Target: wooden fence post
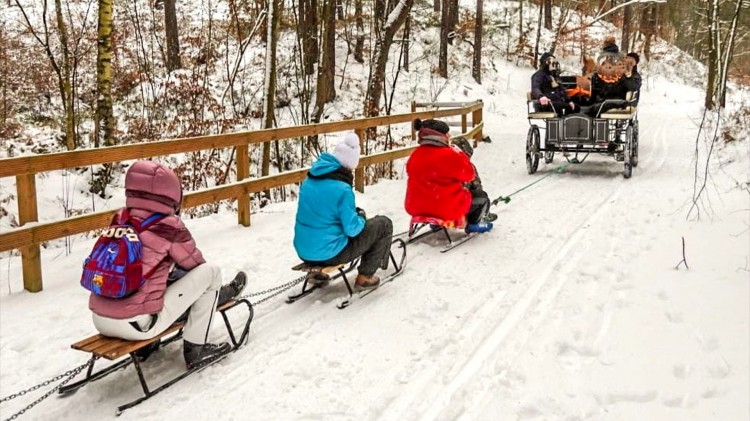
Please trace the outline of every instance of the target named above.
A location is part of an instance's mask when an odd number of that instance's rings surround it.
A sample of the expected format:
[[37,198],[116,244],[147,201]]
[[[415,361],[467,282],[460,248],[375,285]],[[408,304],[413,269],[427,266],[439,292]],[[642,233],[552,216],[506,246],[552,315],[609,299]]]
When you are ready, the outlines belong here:
[[[411,131],[412,141],[415,141],[416,139],[416,129],[415,131],[413,120],[410,124]],[[412,101],[411,104],[411,112],[414,113],[416,112],[416,101]]]
[[[481,123],[483,118],[483,113],[482,115],[483,108],[480,108],[472,112],[472,124],[474,128]],[[474,138],[474,147],[483,139],[483,131],[479,130],[476,134]],[[482,103],[482,100],[477,101]]]
[[466,133],[467,131],[468,124],[467,123],[467,114],[461,114],[461,133]]
[[[247,144],[236,146],[237,177],[237,181],[245,179],[249,177],[249,148]],[[238,224],[248,227],[251,225],[251,206],[248,194],[241,194],[237,197],[238,207]]]
[[[38,212],[35,181],[35,174],[22,174],[16,176],[16,181],[18,197],[18,210],[19,222],[22,227],[26,223],[38,221]],[[31,292],[37,292],[42,291],[43,287],[40,254],[40,247],[37,243],[20,248],[22,259],[22,268],[24,288]]]
[[[355,169],[355,188],[359,193],[364,193],[365,181],[365,167],[359,167]],[[365,130],[361,129],[356,129],[355,133],[359,138],[360,146],[360,150],[364,153],[364,144]]]

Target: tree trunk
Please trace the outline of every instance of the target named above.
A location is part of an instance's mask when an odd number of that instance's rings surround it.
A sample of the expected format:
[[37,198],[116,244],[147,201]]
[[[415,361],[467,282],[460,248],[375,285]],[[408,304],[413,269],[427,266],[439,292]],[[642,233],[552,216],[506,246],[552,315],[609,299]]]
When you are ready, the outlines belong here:
[[164,0],[165,31],[167,56],[167,68],[169,72],[181,68],[180,49],[176,10],[176,0]]
[[523,4],[524,0],[519,0],[519,28],[518,26],[519,32],[519,41],[523,39]]
[[443,0],[433,0],[433,11],[438,12],[442,11],[441,10],[441,1]]
[[723,64],[720,69],[720,77],[717,95],[720,108],[726,108],[726,96],[728,73],[734,54],[735,45],[737,37],[736,33],[742,7],[743,0],[737,0],[736,5],[729,31],[727,35],[728,38],[723,51]]
[[404,38],[402,46],[403,48],[403,69],[407,72],[409,72],[409,68],[410,58],[409,54],[410,46],[411,19],[411,15],[409,14],[406,19],[403,38]]
[[624,53],[630,51],[630,32],[632,16],[632,7],[629,5],[624,7],[623,16],[622,37],[621,44],[621,48]]
[[544,25],[545,29],[551,30],[552,28],[552,1],[550,0],[543,0],[544,16]]
[[472,69],[472,75],[477,83],[481,84],[481,68],[482,46],[483,18],[483,0],[477,0],[476,5],[476,9],[474,41],[474,49]]
[[335,62],[335,0],[322,0],[324,1],[321,19],[324,25],[323,31],[322,56],[321,61],[318,67],[318,74],[316,90],[316,101],[312,121],[319,122],[325,104],[335,99],[336,95],[334,80]]
[[383,37],[375,44],[371,69],[364,105],[364,116],[371,117],[379,115],[379,105],[383,90],[383,84],[385,77],[385,70],[389,51],[393,41],[394,36],[400,27],[405,21],[407,16],[411,9],[414,0],[398,0],[398,3],[388,17],[387,23],[383,28]]
[[439,55],[439,64],[438,73],[442,78],[447,78],[447,48],[449,41],[448,39],[450,31],[449,20],[450,9],[449,5],[450,0],[443,0],[441,16],[440,36]]
[[448,0],[449,10],[448,16],[449,36],[448,41],[452,46],[453,40],[455,36],[455,32],[458,22],[458,0]]
[[62,61],[62,89],[61,96],[64,108],[65,120],[66,146],[68,150],[72,150],[76,148],[77,142],[76,125],[73,90],[71,84],[71,62],[68,43],[68,30],[63,15],[61,0],[55,0],[55,5],[59,39],[63,56]]
[[716,87],[717,75],[719,64],[718,60],[719,54],[717,46],[720,35],[718,32],[718,0],[709,0],[707,4],[708,6],[707,21],[709,45],[708,71],[706,91],[704,102],[705,108],[712,109],[715,105],[714,98]]
[[539,52],[539,47],[541,34],[542,22],[543,13],[544,3],[540,3],[540,7],[538,20],[537,25],[537,30],[534,49],[533,68],[538,68],[538,59],[540,55]]
[[362,0],[355,0],[355,19],[356,31],[355,40],[354,59],[360,63],[364,63],[364,43],[365,37],[364,30],[364,26],[363,9]]
[[114,135],[115,123],[111,93],[111,86],[112,72],[111,68],[112,54],[112,41],[111,37],[113,18],[113,0],[99,0],[98,21],[97,76],[97,105],[95,125],[95,146],[111,146],[115,144]]
[[643,54],[646,60],[650,60],[651,52],[651,47],[653,38],[656,34],[657,30],[656,24],[658,15],[658,9],[656,5],[650,3],[644,11],[644,15],[642,18],[642,25],[641,32],[645,34],[645,40],[643,46]]
[[304,74],[311,75],[315,73],[315,64],[317,61],[318,50],[317,37],[317,0],[299,0],[298,6],[299,12],[299,22],[300,26],[299,31],[302,40],[303,60]]
[[[267,41],[265,67],[264,108],[263,129],[272,128],[274,124],[274,119],[276,80],[276,58],[278,39],[278,29],[281,15],[279,2],[283,0],[268,0],[267,26],[266,37]],[[269,175],[270,169],[270,161],[271,143],[266,141],[263,145],[263,153],[261,165],[261,176],[265,176]],[[265,191],[265,195],[266,199],[270,199],[270,191]]]

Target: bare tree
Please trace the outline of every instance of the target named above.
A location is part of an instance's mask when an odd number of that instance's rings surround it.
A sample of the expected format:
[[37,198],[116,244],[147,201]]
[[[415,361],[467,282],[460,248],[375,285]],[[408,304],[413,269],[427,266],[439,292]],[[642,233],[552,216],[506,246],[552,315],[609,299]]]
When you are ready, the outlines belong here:
[[481,84],[481,68],[482,46],[483,20],[483,0],[477,0],[476,5],[476,10],[474,40],[474,50],[472,68],[472,75],[477,83]]
[[164,0],[165,34],[166,39],[167,61],[167,68],[169,72],[181,68],[179,36],[177,23],[176,4],[176,0]]
[[552,0],[543,0],[542,4],[544,11],[544,25],[545,29],[551,30],[552,28]]
[[355,21],[356,29],[355,40],[354,59],[360,63],[364,63],[364,41],[365,39],[364,28],[363,9],[362,0],[355,0]]
[[95,143],[97,147],[101,145],[110,146],[115,144],[114,137],[115,123],[111,91],[112,71],[111,67],[112,55],[112,48],[113,4],[113,0],[99,0],[98,19],[97,62],[97,106],[95,124]]
[[51,30],[47,22],[47,16],[48,4],[47,0],[43,0],[41,13],[42,25],[41,34],[32,24],[25,10],[18,0],[15,1],[21,12],[28,29],[43,48],[57,79],[57,83],[65,117],[65,128],[66,146],[69,151],[76,148],[77,143],[76,120],[71,70],[72,66],[68,38],[68,29],[64,17],[60,0],[55,0],[55,12],[58,29],[58,38],[62,55],[62,59],[55,56],[51,39]]
[[450,4],[451,0],[443,0],[443,5],[441,13],[440,40],[438,73],[442,78],[447,78],[448,74],[447,69],[447,58],[448,54],[447,54],[449,39],[451,33],[450,18]]
[[376,41],[373,52],[373,56],[364,104],[364,115],[369,117],[379,115],[380,101],[382,95],[385,76],[385,70],[389,51],[396,33],[405,21],[407,16],[411,9],[414,0],[398,0],[398,2],[388,16],[386,23],[382,29],[382,37]]
[[[274,114],[275,104],[276,78],[277,68],[276,57],[278,41],[278,33],[281,14],[280,0],[269,0],[267,18],[265,74],[263,128],[273,128],[275,116]],[[269,175],[270,171],[270,158],[271,146],[270,142],[263,143],[263,153],[261,165],[261,176]],[[265,191],[266,198],[270,198],[270,191]]]
[[334,80],[335,62],[335,0],[322,0],[324,1],[321,19],[324,25],[323,32],[322,55],[321,61],[318,67],[318,74],[316,92],[316,101],[312,119],[315,122],[319,122],[324,108],[325,103],[332,101],[336,96]]
[[299,12],[299,26],[298,31],[299,35],[302,40],[302,45],[304,69],[304,73],[309,76],[315,73],[314,65],[317,61],[318,52],[317,31],[317,0],[299,0],[298,6]]
[[621,49],[626,52],[630,50],[631,21],[632,19],[632,5],[626,5],[623,10],[623,21],[622,30],[621,45]]

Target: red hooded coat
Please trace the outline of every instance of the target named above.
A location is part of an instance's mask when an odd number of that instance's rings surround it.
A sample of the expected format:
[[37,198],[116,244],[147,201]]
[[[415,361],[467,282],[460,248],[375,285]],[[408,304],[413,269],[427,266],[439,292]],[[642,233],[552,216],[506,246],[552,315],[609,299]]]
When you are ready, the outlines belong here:
[[472,199],[471,194],[463,185],[475,179],[475,172],[468,157],[462,152],[447,145],[421,144],[412,154],[407,162],[406,167],[408,177],[405,204],[406,211],[413,216],[425,216],[434,217],[447,221],[453,221],[461,219],[468,213]]

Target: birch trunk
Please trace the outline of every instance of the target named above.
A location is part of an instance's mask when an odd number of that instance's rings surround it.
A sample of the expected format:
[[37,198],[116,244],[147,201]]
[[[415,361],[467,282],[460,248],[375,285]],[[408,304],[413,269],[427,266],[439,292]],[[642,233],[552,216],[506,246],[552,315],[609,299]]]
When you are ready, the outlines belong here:
[[112,54],[112,41],[111,37],[113,18],[113,0],[99,0],[98,21],[97,78],[97,105],[95,125],[95,146],[111,146],[115,144],[114,135],[115,123],[111,93],[111,86],[112,72],[111,68]]

